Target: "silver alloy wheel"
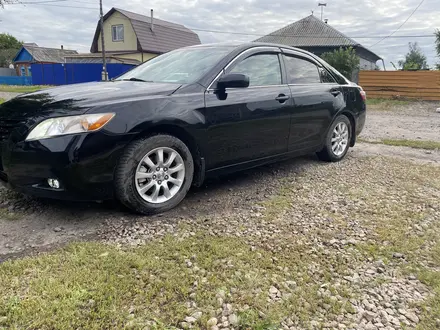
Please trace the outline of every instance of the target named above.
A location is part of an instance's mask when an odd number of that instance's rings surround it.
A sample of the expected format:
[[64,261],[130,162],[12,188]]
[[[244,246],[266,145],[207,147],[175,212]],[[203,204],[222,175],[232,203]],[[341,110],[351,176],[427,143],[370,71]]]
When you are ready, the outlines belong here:
[[332,148],[332,152],[337,156],[341,156],[346,150],[348,146],[349,133],[347,124],[343,122],[339,122],[335,127],[333,131],[331,142]]
[[183,185],[185,174],[185,164],[180,154],[174,149],[166,147],[159,147],[146,154],[137,166],[135,177],[135,182],[137,191],[144,200],[150,203],[158,204],[166,202],[175,196]]

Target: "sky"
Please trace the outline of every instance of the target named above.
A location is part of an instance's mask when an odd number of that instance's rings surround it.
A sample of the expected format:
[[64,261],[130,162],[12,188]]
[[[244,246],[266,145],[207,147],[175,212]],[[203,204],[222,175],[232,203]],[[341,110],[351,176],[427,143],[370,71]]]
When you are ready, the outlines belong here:
[[[320,17],[320,9],[316,0],[176,0],[103,0],[104,13],[115,7],[146,15],[150,15],[150,9],[154,9],[155,17],[184,25],[189,28],[265,35],[311,14],[313,9],[315,15]],[[55,0],[14,0],[22,3],[6,5],[4,9],[0,9],[0,32],[7,32],[26,42],[34,42],[43,47],[59,47],[63,44],[65,49],[75,49],[82,53],[89,52],[99,16],[99,0],[70,0],[51,2]],[[323,13],[329,24],[338,30],[374,52],[384,59],[387,69],[392,69],[390,62],[396,63],[404,57],[408,49],[408,43],[417,41],[428,60],[430,66],[440,62],[440,58],[436,57],[434,36],[426,38],[387,38],[375,46],[371,46],[381,39],[363,38],[374,36],[387,36],[397,29],[410,15],[422,0],[320,0],[328,2]],[[425,0],[409,20],[394,36],[432,35],[436,29],[440,29],[440,0]],[[196,31],[203,43],[231,41],[245,42],[254,40],[259,37],[224,33],[216,33]],[[47,3],[30,4],[43,1]]]

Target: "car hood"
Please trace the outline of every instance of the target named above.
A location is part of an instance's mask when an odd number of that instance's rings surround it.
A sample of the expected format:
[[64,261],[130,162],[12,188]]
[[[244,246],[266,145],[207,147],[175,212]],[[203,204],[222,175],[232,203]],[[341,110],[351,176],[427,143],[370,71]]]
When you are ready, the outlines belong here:
[[181,84],[167,83],[156,83],[125,81],[111,81],[109,82],[97,82],[78,84],[46,89],[36,92],[21,95],[5,103],[0,106],[0,118],[9,119],[15,118],[22,119],[33,117],[45,118],[54,116],[73,115],[83,114],[93,107],[139,99],[153,97],[156,95],[170,95],[182,86]]

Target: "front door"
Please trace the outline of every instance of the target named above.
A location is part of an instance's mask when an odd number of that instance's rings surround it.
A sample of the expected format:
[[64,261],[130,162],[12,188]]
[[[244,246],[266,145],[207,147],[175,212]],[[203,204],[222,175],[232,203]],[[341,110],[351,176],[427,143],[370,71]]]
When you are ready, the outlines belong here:
[[205,154],[207,170],[245,162],[287,152],[290,124],[290,112],[293,106],[289,87],[283,82],[280,60],[280,50],[271,46],[268,50],[248,52],[237,58],[225,68],[225,73],[239,73],[247,75],[250,80],[250,86],[246,88],[235,88],[226,90],[226,99],[219,98],[215,91],[215,87],[205,93],[207,129],[207,137]]

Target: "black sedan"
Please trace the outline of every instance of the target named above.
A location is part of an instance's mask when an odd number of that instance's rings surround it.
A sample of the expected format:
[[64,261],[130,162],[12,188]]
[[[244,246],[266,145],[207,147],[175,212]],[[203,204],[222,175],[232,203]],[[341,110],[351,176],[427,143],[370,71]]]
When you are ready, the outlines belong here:
[[222,44],[197,46],[179,49],[154,58],[112,81],[81,84],[54,88],[19,96],[0,106],[0,178],[8,187],[26,194],[49,198],[83,200],[100,200],[116,198],[134,211],[149,214],[166,211],[180,203],[192,185],[201,185],[205,178],[261,165],[292,157],[316,152],[319,158],[326,161],[340,161],[354,144],[364,125],[366,114],[365,94],[361,87],[349,81],[321,59],[305,51],[281,45],[250,43],[242,45]]

